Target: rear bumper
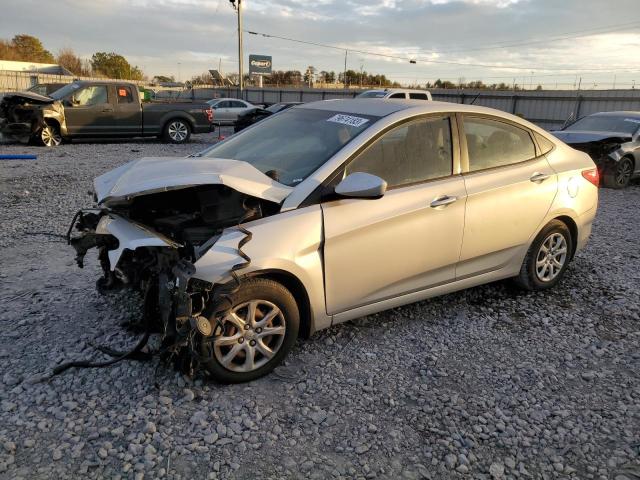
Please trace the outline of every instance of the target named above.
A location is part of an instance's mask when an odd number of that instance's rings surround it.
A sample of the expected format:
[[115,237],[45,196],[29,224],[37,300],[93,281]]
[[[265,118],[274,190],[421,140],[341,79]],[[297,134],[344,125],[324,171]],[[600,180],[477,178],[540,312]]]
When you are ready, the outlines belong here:
[[597,207],[594,207],[581,215],[577,220],[578,237],[576,247],[576,252],[584,249],[588,242],[592,229],[592,225],[596,215]]

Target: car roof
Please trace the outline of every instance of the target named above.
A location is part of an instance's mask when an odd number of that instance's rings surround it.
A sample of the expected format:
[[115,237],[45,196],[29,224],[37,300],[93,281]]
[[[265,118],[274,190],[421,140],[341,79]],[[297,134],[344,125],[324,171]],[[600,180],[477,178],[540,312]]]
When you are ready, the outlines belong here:
[[411,110],[411,114],[462,112],[482,114],[497,115],[507,118],[514,119],[521,123],[523,119],[501,111],[485,107],[437,101],[426,102],[422,100],[392,99],[368,99],[365,102],[360,99],[334,99],[307,103],[296,108],[311,108],[320,110],[337,111],[346,113],[379,116],[386,116],[404,110]]
[[623,117],[640,118],[640,111],[614,111],[610,112],[600,112],[589,115],[587,116],[606,116]]

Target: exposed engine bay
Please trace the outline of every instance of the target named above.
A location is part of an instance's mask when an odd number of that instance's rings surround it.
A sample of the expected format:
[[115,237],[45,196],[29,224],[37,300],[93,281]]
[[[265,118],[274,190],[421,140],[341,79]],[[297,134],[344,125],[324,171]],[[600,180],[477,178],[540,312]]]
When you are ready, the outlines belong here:
[[[249,265],[250,259],[242,251],[242,246],[251,239],[251,232],[241,227],[244,223],[278,213],[280,208],[275,196],[268,200],[239,190],[254,191],[265,198],[265,187],[277,188],[277,183],[243,162],[217,160],[214,167],[219,182],[197,185],[180,183],[194,180],[187,178],[173,178],[171,186],[167,185],[161,189],[140,185],[141,181],[153,184],[155,176],[162,175],[162,168],[172,161],[206,163],[201,159],[144,159],[125,165],[95,180],[97,206],[77,212],[68,231],[68,242],[75,248],[77,264],[83,268],[86,252],[96,247],[103,275],[96,283],[99,292],[106,293],[125,288],[139,292],[144,300],[144,318],[139,325],[147,331],[161,333],[161,343],[159,353],[167,359],[171,358],[182,371],[192,374],[199,368],[201,356],[207,354],[207,342],[221,327],[220,319],[231,306],[230,297],[241,283],[236,271]],[[239,230],[243,235],[237,246],[238,263],[229,270],[230,282],[216,284],[193,277],[196,271],[196,263],[228,227]],[[231,168],[246,170],[247,180],[226,174]],[[143,190],[125,195],[114,195],[122,189],[134,190],[137,184]],[[238,185],[238,190],[225,185],[224,181]],[[251,177],[259,184],[260,189],[251,183]],[[279,195],[287,193],[284,185]]]
[[631,141],[631,138],[614,137],[610,137],[588,142],[571,144],[572,147],[588,154],[601,169],[610,166],[611,162],[617,160],[616,154],[621,149],[621,145]]

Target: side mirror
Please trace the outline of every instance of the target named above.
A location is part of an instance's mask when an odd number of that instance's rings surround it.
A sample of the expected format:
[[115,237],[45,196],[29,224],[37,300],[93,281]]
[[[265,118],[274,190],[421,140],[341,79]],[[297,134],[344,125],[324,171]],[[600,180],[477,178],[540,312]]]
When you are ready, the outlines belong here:
[[387,182],[381,178],[371,174],[362,172],[354,172],[346,177],[336,186],[334,191],[338,196],[353,198],[374,199],[381,198],[387,190]]

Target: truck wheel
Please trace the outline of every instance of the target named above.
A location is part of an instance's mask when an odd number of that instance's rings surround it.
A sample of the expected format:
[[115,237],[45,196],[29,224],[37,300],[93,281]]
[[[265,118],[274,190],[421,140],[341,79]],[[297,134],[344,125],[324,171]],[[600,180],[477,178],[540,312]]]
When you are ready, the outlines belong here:
[[191,134],[191,128],[188,122],[184,120],[180,119],[173,119],[168,122],[165,127],[164,134],[165,140],[171,143],[178,144],[184,143],[188,142]]
[[42,127],[34,134],[34,140],[40,145],[50,147],[57,146],[62,143],[62,137],[60,133],[59,129],[56,125],[52,124],[46,124]]

